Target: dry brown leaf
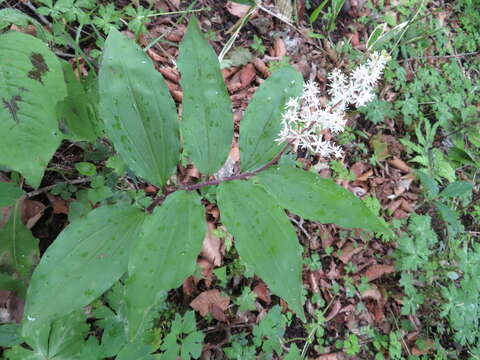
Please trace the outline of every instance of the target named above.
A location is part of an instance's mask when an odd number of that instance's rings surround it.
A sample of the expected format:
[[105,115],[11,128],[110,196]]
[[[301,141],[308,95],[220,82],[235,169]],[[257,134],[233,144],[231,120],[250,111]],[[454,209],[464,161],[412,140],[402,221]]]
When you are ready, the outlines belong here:
[[213,311],[218,312],[217,310],[224,311],[227,309],[230,302],[230,298],[221,295],[219,290],[214,289],[203,292],[194,299],[190,304],[193,309],[197,311],[204,317],[212,312],[212,306],[214,305],[219,309]]
[[278,37],[276,38],[275,38],[273,46],[274,46],[274,50],[275,56],[281,58],[286,55],[287,52],[285,43],[282,38]]
[[69,210],[69,202],[57,196],[47,193],[47,197],[51,204],[53,209],[54,214],[67,214],[68,216]]
[[270,76],[270,72],[266,64],[261,59],[257,58],[256,57],[253,61],[253,63],[256,69],[262,74],[264,78],[268,78]]
[[240,74],[240,80],[242,87],[246,87],[252,82],[256,75],[256,73],[254,65],[250,63],[248,63],[241,69]]
[[222,240],[219,238],[213,235],[213,230],[215,230],[215,225],[209,221],[207,224],[207,232],[203,242],[202,250],[200,255],[211,263],[215,266],[220,266],[222,262],[223,255],[222,254]]
[[380,302],[382,296],[380,292],[377,288],[372,285],[370,285],[370,288],[365,291],[361,294],[361,298],[364,299],[372,299],[376,301],[376,302]]
[[340,300],[337,300],[332,306],[331,310],[325,318],[325,322],[326,320],[327,322],[334,318],[340,311],[342,307]]
[[411,170],[411,168],[402,160],[398,158],[394,157],[393,159],[388,160],[388,163],[395,168],[400,170],[405,173],[409,173]]
[[257,296],[257,297],[268,305],[271,303],[271,299],[270,292],[267,287],[263,282],[259,282],[254,288],[253,291]]
[[226,7],[229,13],[235,16],[240,18],[244,17],[250,8],[252,6],[248,5],[245,5],[230,1],[228,1],[226,5]]
[[367,277],[368,281],[373,281],[381,277],[386,274],[389,274],[395,272],[395,268],[391,265],[389,265],[375,264],[368,268],[363,275],[363,276]]
[[336,256],[345,264],[347,264],[351,259],[354,255],[362,251],[362,247],[358,246],[359,247],[354,247],[354,245],[350,242],[343,246],[342,249],[337,252],[336,251]]
[[44,204],[38,201],[32,200],[23,200],[20,205],[20,212],[22,221],[28,229],[31,229],[38,221],[42,216],[45,208]]

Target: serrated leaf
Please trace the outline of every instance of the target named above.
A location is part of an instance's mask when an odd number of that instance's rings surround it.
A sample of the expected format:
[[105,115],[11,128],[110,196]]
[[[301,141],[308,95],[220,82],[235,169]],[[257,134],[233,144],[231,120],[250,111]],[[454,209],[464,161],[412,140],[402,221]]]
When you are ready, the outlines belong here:
[[295,231],[284,211],[270,195],[260,186],[248,181],[232,181],[221,184],[217,193],[218,202],[221,212],[222,221],[235,238],[235,246],[241,258],[245,263],[253,268],[255,273],[265,282],[273,293],[283,298],[302,320],[305,320],[301,298],[302,288],[301,272],[302,268],[302,249],[298,242]]
[[39,320],[27,321],[23,326],[23,335],[26,342],[34,351],[28,351],[20,347],[13,348],[11,352],[7,352],[7,358],[12,359],[24,359],[32,359],[73,360],[87,360],[82,356],[82,351],[85,345],[84,339],[89,329],[83,310],[77,310],[52,322],[49,320]]
[[303,86],[303,77],[293,67],[287,66],[276,71],[266,80],[262,84],[255,93],[246,111],[241,123],[241,133],[239,139],[240,158],[242,171],[252,170],[258,168],[272,160],[281,150],[285,144],[280,144],[275,141],[278,137],[282,127],[281,119],[286,103],[289,98],[296,97],[301,94]]
[[32,36],[17,32],[9,32],[0,36],[0,164],[20,172],[26,179],[29,185],[35,188],[39,186],[45,169],[50,159],[60,143],[62,137],[58,129],[56,110],[57,102],[63,99],[66,95],[66,88],[61,67],[59,61],[43,42]]
[[473,186],[471,183],[463,181],[456,181],[454,182],[449,184],[439,195],[439,196],[446,197],[454,197],[463,196],[471,193]]
[[265,188],[278,202],[281,206],[306,219],[326,223],[334,223],[345,228],[360,228],[377,232],[392,233],[366,206],[363,202],[351,193],[331,180],[320,177],[316,174],[292,167],[276,166],[257,175],[258,179]]
[[100,103],[100,112],[104,121],[107,134],[113,142],[115,148],[125,162],[137,175],[158,186],[164,185],[174,171],[180,155],[178,120],[175,105],[161,74],[156,71],[150,58],[131,40],[116,30],[112,28],[105,44],[99,79]]
[[78,219],[64,229],[44,254],[38,266],[35,270],[28,290],[25,308],[25,317],[40,319],[61,316],[88,304],[108,289],[126,271],[131,247],[137,239],[145,215],[136,208],[124,205],[122,206],[103,206],[92,211],[84,218]]
[[178,64],[181,74],[181,84],[183,91],[183,104],[181,128],[185,143],[184,146],[196,167],[204,174],[213,174],[223,165],[229,154],[233,136],[233,124],[230,98],[221,73],[217,56],[201,32],[196,18],[192,16],[188,25],[187,31],[180,45]]
[[6,207],[14,204],[19,198],[25,194],[23,190],[17,185],[12,183],[2,182],[0,182],[0,208],[2,207]]
[[204,210],[197,195],[186,191],[178,191],[166,198],[162,206],[157,208],[152,215],[147,218],[142,228],[142,233],[130,259],[128,267],[129,277],[126,286],[126,292],[129,326],[129,338],[133,339],[136,335],[150,308],[156,304],[160,295],[164,292],[181,285],[185,279],[195,271],[196,259],[201,249],[206,230],[204,218]]
[[94,142],[97,136],[96,121],[94,114],[89,107],[90,100],[87,96],[83,85],[76,77],[70,64],[66,61],[62,61],[62,66],[65,80],[67,87],[67,97],[57,105],[57,110],[60,122],[65,126],[69,136],[74,141],[87,141]]

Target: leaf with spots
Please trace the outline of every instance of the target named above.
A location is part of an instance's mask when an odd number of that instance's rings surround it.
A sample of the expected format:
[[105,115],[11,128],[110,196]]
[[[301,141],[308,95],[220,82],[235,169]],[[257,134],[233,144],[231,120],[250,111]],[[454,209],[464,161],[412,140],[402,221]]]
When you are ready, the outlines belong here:
[[51,157],[59,145],[62,138],[58,128],[56,112],[57,102],[61,101],[66,95],[66,88],[60,64],[56,57],[41,40],[29,35],[18,32],[9,32],[0,36],[0,164],[19,172],[25,177],[28,184],[35,188],[39,186],[45,169]]
[[326,223],[334,223],[345,228],[360,228],[377,232],[392,233],[381,219],[374,215],[361,200],[345,189],[328,179],[323,178],[314,173],[287,166],[277,166],[261,173],[256,177],[265,188],[270,195],[274,197],[282,207],[306,219]]
[[178,64],[181,74],[181,83],[183,91],[183,104],[181,128],[185,143],[184,147],[195,165],[203,174],[213,174],[223,165],[229,154],[233,136],[233,125],[231,103],[220,69],[220,65],[214,50],[203,36],[195,17],[191,17],[187,31],[180,46]]
[[276,202],[261,186],[255,184],[251,181],[235,181],[221,183],[217,196],[222,221],[234,236],[235,242],[235,247],[243,261],[254,269],[255,274],[262,278],[274,294],[282,297],[301,319],[305,320],[301,298],[302,288],[302,248],[299,243],[294,229],[283,209]]
[[296,71],[293,67],[288,66],[275,71],[256,91],[246,111],[241,123],[239,143],[241,167],[242,171],[247,171],[256,169],[267,163],[271,160],[280,152],[284,145],[276,142],[282,127],[282,115],[285,105],[289,98],[300,96],[303,86],[303,79],[301,74]]
[[135,338],[151,307],[155,305],[162,293],[181,285],[184,280],[193,273],[196,267],[196,259],[201,250],[206,231],[206,224],[204,218],[204,209],[198,196],[192,192],[178,191],[167,197],[161,207],[156,208],[155,212],[147,218],[142,228],[142,233],[129,261],[128,269],[129,277],[126,284],[126,293],[130,339]]
[[116,30],[112,28],[105,43],[99,78],[100,113],[104,121],[107,134],[113,142],[115,148],[125,162],[137,175],[158,186],[163,186],[173,173],[180,156],[179,129],[176,108],[162,75],[156,71],[150,58],[131,40]]
[[139,234],[140,228],[145,216],[140,210],[134,207],[125,206],[104,206],[91,211],[86,217],[78,219],[65,228],[43,255],[39,264],[35,270],[27,294],[27,301],[25,307],[25,317],[40,319],[53,318],[67,314],[74,310],[85,306],[104,292],[126,272],[130,251]]

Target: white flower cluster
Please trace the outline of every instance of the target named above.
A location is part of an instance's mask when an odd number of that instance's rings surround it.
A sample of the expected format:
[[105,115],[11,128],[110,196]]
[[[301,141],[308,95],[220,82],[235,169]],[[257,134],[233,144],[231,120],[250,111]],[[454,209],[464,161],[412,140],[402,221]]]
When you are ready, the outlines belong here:
[[374,87],[381,75],[389,56],[385,53],[373,53],[367,63],[359,66],[348,77],[337,69],[328,76],[330,101],[325,107],[320,104],[320,91],[315,82],[310,81],[305,84],[302,95],[297,98],[293,98],[288,101],[282,118],[283,128],[276,141],[280,143],[286,142],[291,143],[296,149],[303,148],[312,153],[318,154],[323,157],[332,156],[341,157],[343,153],[341,148],[327,139],[327,135],[335,135],[343,131],[346,123],[345,112],[350,104],[357,106],[363,106],[374,98]]

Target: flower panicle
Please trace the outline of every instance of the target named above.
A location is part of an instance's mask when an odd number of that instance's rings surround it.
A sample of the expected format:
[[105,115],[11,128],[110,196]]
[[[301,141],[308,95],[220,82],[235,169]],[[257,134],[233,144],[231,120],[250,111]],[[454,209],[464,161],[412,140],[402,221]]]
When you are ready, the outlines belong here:
[[345,113],[349,105],[363,106],[375,98],[374,88],[381,75],[389,57],[386,53],[373,53],[365,64],[360,65],[348,76],[336,68],[328,77],[329,87],[327,92],[330,97],[330,101],[326,106],[322,106],[320,99],[321,92],[317,84],[313,81],[306,82],[301,96],[289,99],[286,104],[282,119],[283,127],[276,141],[280,143],[288,142],[292,144],[295,149],[302,148],[310,152],[324,157],[333,156],[339,158],[343,155],[342,149],[330,141],[331,136],[343,132],[346,124]]

